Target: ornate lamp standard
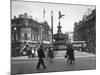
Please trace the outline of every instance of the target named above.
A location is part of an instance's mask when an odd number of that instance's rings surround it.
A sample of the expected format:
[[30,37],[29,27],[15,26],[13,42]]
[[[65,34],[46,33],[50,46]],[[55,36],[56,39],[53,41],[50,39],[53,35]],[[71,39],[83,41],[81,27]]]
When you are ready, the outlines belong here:
[[51,27],[52,39],[51,38],[52,42],[52,44],[51,42],[52,46],[52,50],[53,48],[53,11],[51,11]]
[[16,44],[16,32],[17,28],[16,27],[12,28],[14,29],[14,40]]
[[16,56],[17,56],[17,49],[16,51],[17,45],[17,38],[16,40],[17,28],[15,27],[13,28],[14,34],[14,45],[13,43],[14,47],[14,49],[13,53],[14,51],[13,55]]

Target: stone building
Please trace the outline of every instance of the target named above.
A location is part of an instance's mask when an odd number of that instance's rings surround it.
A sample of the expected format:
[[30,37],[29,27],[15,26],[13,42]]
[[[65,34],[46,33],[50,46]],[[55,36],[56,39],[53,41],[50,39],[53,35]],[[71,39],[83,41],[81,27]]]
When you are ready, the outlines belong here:
[[[19,46],[23,43],[25,42],[31,46],[32,47],[36,47],[36,45],[37,45],[42,42],[42,43],[46,45],[50,44],[51,40],[51,31],[49,26],[47,22],[46,21],[42,22],[41,23],[36,21],[31,18],[33,17],[29,17],[26,12],[25,14],[24,12],[24,14],[19,15],[19,17],[13,17],[15,18],[11,20],[11,41],[12,45],[11,46],[12,50]],[[17,42],[18,44],[19,45],[16,44]]]
[[95,53],[96,51],[95,52],[96,48],[96,9],[92,10],[91,14],[90,14],[86,16],[84,16],[82,21],[76,22],[74,24],[74,41],[86,41],[87,47],[89,51],[90,52],[91,52]]

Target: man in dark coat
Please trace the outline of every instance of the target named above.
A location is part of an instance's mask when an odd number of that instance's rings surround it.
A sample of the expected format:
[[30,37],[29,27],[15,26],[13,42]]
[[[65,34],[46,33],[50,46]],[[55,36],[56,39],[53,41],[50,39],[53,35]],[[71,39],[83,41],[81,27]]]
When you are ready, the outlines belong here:
[[37,66],[37,70],[38,68],[39,70],[41,63],[44,69],[46,68],[46,67],[44,63],[44,59],[42,59],[46,57],[45,56],[42,45],[40,45],[40,47],[37,52],[38,52],[38,56],[39,58]]
[[73,46],[70,44],[69,46],[68,44],[67,53],[68,58],[67,63],[70,62],[71,65],[73,61],[75,64],[74,52]]

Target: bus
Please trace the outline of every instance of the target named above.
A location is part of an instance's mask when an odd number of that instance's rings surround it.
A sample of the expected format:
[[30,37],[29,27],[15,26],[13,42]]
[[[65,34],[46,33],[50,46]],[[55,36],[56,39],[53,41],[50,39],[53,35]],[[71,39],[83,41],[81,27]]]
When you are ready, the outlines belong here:
[[74,48],[75,49],[81,51],[85,51],[86,45],[86,41],[75,41],[71,42]]

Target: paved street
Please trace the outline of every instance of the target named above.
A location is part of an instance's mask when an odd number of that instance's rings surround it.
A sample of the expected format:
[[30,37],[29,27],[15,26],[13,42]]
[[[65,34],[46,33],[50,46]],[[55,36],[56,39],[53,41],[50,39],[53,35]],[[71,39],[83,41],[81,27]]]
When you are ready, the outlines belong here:
[[[12,74],[23,74],[34,73],[49,72],[64,71],[68,71],[83,70],[89,70],[97,68],[96,67],[96,59],[95,55],[89,54],[87,56],[87,53],[82,52],[84,53],[76,52],[75,59],[76,57],[76,63],[74,64],[68,64],[66,63],[66,59],[60,56],[61,57],[57,57],[53,60],[53,64],[52,62],[51,64],[49,60],[45,59],[45,63],[47,67],[45,70],[41,68],[42,69],[38,70],[36,68],[37,62],[37,58],[33,59],[34,58],[28,59],[27,57],[23,58],[25,57],[20,58],[10,59],[12,60],[11,65],[11,70]],[[79,56],[80,54],[80,58]]]
[[[75,58],[80,57],[90,57],[95,56],[91,53],[92,54],[85,52],[80,52],[76,50],[74,52]],[[59,57],[64,57],[64,56],[66,53],[66,51],[59,51],[55,52],[58,53],[54,56]]]

